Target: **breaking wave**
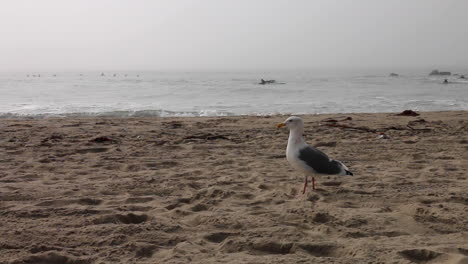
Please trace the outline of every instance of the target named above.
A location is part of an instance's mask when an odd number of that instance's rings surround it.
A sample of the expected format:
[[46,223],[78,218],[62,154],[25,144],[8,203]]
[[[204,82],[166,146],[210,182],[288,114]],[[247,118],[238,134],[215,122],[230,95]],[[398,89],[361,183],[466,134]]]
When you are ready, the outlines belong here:
[[180,112],[176,111],[158,110],[141,110],[133,111],[129,110],[127,111],[118,111],[96,112],[83,112],[61,113],[40,113],[36,114],[24,113],[0,113],[0,118],[40,118],[63,117],[121,117],[125,118],[132,117],[192,117],[215,116],[234,116],[235,114],[230,112],[214,110],[188,111]]

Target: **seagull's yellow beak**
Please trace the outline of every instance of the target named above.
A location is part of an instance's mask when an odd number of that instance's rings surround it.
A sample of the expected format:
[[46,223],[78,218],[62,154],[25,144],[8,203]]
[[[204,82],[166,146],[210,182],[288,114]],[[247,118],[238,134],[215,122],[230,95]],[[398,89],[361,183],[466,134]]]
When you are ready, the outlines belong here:
[[286,124],[284,123],[279,123],[279,125],[278,123],[276,127],[278,128],[282,128],[286,126]]

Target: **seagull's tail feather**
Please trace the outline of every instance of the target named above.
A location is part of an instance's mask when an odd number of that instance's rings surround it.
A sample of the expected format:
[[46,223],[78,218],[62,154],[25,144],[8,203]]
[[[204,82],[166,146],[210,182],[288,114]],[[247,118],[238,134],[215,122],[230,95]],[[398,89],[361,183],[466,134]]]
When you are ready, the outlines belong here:
[[340,161],[338,161],[342,168],[342,170],[340,174],[343,175],[348,175],[353,176],[353,173],[350,171],[349,170],[347,166]]

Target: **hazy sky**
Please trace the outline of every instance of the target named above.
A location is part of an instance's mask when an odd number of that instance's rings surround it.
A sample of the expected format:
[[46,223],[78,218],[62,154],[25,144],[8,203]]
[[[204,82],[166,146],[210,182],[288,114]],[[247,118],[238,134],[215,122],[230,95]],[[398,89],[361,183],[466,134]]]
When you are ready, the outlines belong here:
[[39,0],[3,0],[0,11],[0,71],[17,70],[169,70],[240,69],[370,67],[413,67],[468,66],[468,0],[222,0]]

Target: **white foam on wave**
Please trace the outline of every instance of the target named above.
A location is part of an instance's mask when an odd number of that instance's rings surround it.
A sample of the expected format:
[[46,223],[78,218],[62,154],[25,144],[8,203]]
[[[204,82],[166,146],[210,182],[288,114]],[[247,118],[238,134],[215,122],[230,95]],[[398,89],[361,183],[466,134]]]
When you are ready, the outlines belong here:
[[128,111],[118,111],[96,112],[78,112],[58,113],[48,112],[33,114],[35,113],[16,113],[12,112],[6,113],[0,113],[0,118],[40,118],[63,117],[114,117],[118,118],[137,117],[188,117],[229,116],[234,116],[235,114],[230,112],[213,110],[201,111],[188,111],[180,112],[176,111],[160,110],[136,110],[134,111],[130,110]]

